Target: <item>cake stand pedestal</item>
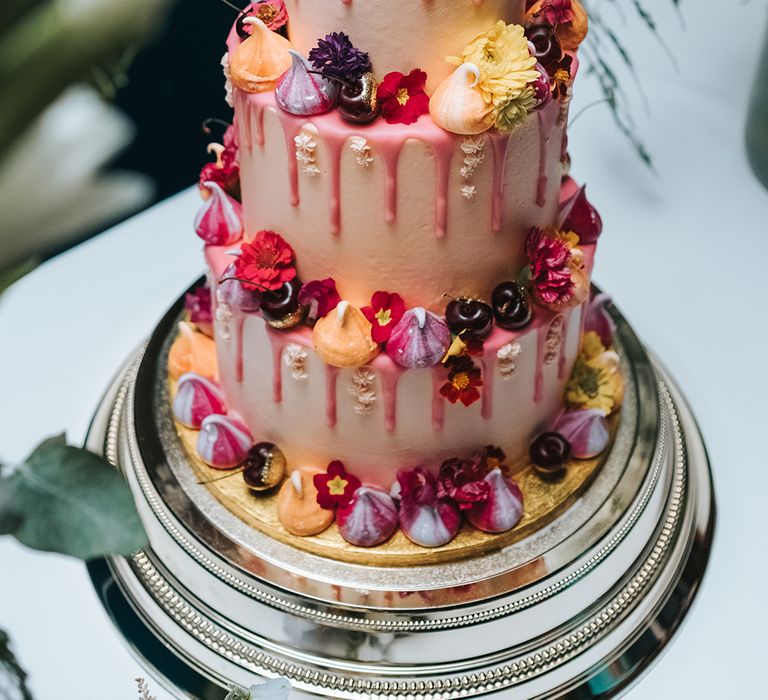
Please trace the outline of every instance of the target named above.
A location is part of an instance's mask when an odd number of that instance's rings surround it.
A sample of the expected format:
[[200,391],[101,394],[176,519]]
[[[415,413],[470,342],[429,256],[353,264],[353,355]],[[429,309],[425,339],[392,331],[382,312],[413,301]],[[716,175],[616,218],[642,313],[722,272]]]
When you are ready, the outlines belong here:
[[638,680],[670,642],[692,604],[705,571],[713,535],[715,508],[707,455],[696,423],[680,392],[661,365],[649,356],[619,312],[614,312],[627,389],[617,437],[594,483],[569,510],[536,534],[493,553],[432,566],[389,568],[337,562],[292,548],[244,525],[196,482],[170,417],[165,370],[168,347],[183,303],[179,300],[155,331],[148,344],[129,360],[109,389],[95,415],[86,445],[122,469],[133,491],[152,546],[130,558],[113,557],[89,563],[90,575],[105,607],[137,658],[176,696],[221,700],[229,683],[246,687],[268,677],[286,676],[298,697],[432,699],[473,697],[497,693],[508,698],[570,697],[599,698],[616,696]]

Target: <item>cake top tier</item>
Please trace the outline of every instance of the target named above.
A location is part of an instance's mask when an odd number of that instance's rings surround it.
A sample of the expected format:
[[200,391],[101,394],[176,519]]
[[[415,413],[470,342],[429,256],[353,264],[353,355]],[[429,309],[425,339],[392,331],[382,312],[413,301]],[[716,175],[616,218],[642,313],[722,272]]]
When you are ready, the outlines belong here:
[[375,72],[382,76],[392,71],[407,73],[416,68],[425,71],[428,77],[427,92],[431,91],[456,68],[445,61],[445,57],[453,55],[475,37],[501,19],[510,24],[522,24],[525,14],[525,0],[408,0],[404,3],[394,3],[383,0],[285,0],[289,18],[289,37],[298,51],[305,55],[315,46],[319,38],[336,31],[344,31],[356,46],[364,47],[370,56]]

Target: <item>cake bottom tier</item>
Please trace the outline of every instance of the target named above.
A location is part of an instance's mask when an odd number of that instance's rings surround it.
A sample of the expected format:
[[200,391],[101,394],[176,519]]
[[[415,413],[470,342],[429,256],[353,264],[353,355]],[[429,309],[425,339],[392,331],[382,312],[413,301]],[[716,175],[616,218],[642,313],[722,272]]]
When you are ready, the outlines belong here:
[[503,448],[513,469],[527,461],[529,445],[538,434],[551,428],[563,405],[564,390],[579,352],[583,306],[558,314],[540,309],[532,325],[517,334],[497,331],[486,341],[483,354],[474,360],[482,371],[481,399],[469,406],[449,403],[439,392],[448,379],[445,368],[402,370],[385,354],[360,369],[338,369],[327,365],[314,353],[310,329],[288,332],[271,329],[259,315],[232,317],[219,313],[215,328],[220,383],[224,387],[229,407],[241,416],[257,441],[275,442],[284,451],[290,467],[323,467],[337,459],[366,484],[387,489],[394,483],[397,470],[425,466],[436,471],[444,460],[457,457],[466,458],[490,444]]
[[620,324],[618,344],[627,365],[627,394],[618,435],[594,484],[561,518],[514,545],[467,560],[442,565],[395,568],[347,564],[303,552],[254,530],[227,510],[195,476],[167,412],[167,385],[162,351],[172,322],[113,387],[96,416],[87,446],[104,454],[126,474],[151,544],[129,559],[115,558],[90,568],[106,607],[139,655],[180,695],[217,700],[228,682],[247,687],[274,676],[286,676],[298,697],[426,699],[474,697],[496,693],[508,698],[553,697],[610,697],[628,686],[669,642],[696,594],[708,557],[714,521],[714,506],[706,453],[692,417],[675,387],[651,362],[625,324]]

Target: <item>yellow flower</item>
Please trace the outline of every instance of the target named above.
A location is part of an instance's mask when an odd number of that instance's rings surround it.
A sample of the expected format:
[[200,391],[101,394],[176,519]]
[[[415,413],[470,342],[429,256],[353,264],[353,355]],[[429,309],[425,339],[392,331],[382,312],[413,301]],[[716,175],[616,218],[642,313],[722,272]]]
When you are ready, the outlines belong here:
[[577,362],[572,376],[566,388],[566,402],[571,408],[588,409],[598,409],[607,416],[614,412],[620,405],[623,394],[623,381],[620,372],[600,365],[594,360],[585,360],[581,357]]
[[480,69],[480,78],[477,86],[487,104],[492,106],[502,126],[517,123],[520,119],[521,109],[529,110],[532,106],[533,94],[527,95],[530,84],[536,81],[540,75],[534,68],[536,60],[530,53],[527,39],[521,25],[507,25],[502,19],[488,31],[479,35],[467,45],[459,57],[447,57],[447,62],[457,65],[468,62],[474,63]]
[[586,361],[592,360],[597,358],[604,354],[607,350],[602,343],[598,334],[594,331],[590,331],[585,333],[582,339],[581,357]]
[[563,241],[570,249],[574,249],[578,245],[579,241],[579,236],[575,232],[569,231],[564,231],[558,230],[556,233],[556,238]]
[[518,98],[510,100],[501,104],[493,110],[494,118],[494,124],[499,131],[506,133],[511,131],[516,126],[524,121],[528,114],[536,105],[536,101],[532,87],[527,87]]

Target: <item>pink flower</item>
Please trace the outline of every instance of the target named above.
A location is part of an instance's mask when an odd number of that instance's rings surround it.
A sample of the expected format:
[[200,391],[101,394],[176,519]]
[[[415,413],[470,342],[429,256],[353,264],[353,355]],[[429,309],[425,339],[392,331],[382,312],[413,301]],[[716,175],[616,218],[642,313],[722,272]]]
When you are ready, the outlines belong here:
[[307,321],[311,324],[322,318],[335,308],[340,303],[341,299],[337,290],[335,281],[331,278],[327,278],[323,280],[317,280],[311,281],[303,285],[299,294],[299,303],[308,309],[307,314]]
[[427,78],[427,74],[423,70],[415,69],[407,76],[398,72],[392,72],[386,75],[378,87],[377,96],[382,108],[382,115],[388,123],[412,124],[417,121],[420,116],[429,113],[429,98],[424,90]]
[[[258,0],[248,7],[243,16],[248,16],[255,17],[264,22],[268,29],[275,31],[284,26],[288,20],[288,14],[283,0]],[[246,34],[250,34],[250,28],[245,30]],[[248,28],[248,25],[243,26]]]
[[541,9],[541,14],[548,23],[554,27],[560,24],[571,22],[574,17],[572,6],[572,0],[544,0]]
[[225,132],[223,148],[216,146],[216,161],[206,164],[202,169],[199,176],[199,183],[205,197],[205,191],[202,184],[208,181],[212,181],[219,185],[225,192],[238,201],[241,199],[240,182],[239,158],[236,131],[234,126],[230,125]]
[[235,261],[236,276],[244,288],[250,291],[278,290],[287,282],[293,280],[297,274],[294,265],[294,252],[281,236],[272,231],[261,230],[251,242],[243,243],[241,247],[241,253]]
[[487,501],[491,489],[485,479],[487,472],[484,461],[478,454],[470,460],[451,459],[444,462],[441,467],[438,478],[438,498],[449,498],[456,502],[461,510],[470,510],[474,505]]
[[567,302],[571,297],[574,286],[570,264],[571,258],[571,251],[565,241],[554,236],[539,228],[533,228],[529,234],[526,243],[526,252],[530,262],[532,292],[535,297],[544,304],[558,304]]
[[399,497],[401,500],[415,503],[419,505],[431,506],[435,506],[437,502],[437,479],[424,467],[418,467],[410,471],[402,470],[398,471],[396,477],[400,488]]
[[201,331],[207,335],[212,336],[212,327],[213,317],[212,310],[211,289],[204,283],[185,295],[185,309],[191,322],[195,324]]

